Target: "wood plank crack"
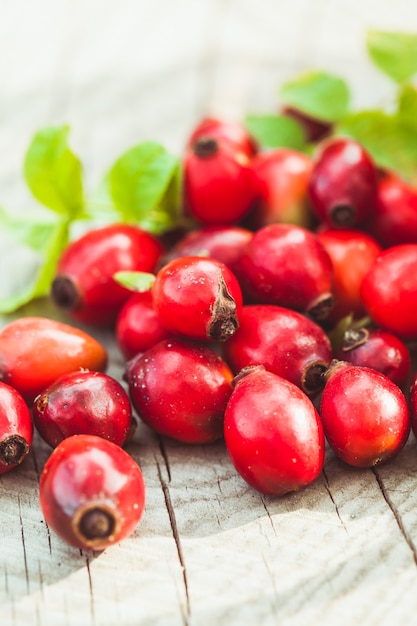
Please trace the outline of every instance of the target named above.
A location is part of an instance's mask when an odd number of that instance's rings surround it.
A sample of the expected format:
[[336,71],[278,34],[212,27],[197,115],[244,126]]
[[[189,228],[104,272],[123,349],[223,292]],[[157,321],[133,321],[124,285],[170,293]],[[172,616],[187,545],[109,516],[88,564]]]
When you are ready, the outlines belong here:
[[407,531],[404,525],[400,514],[395,505],[390,497],[388,492],[386,489],[382,479],[376,468],[372,468],[372,471],[375,477],[377,483],[384,499],[391,511],[394,517],[400,531],[404,538],[412,553],[413,559],[417,567],[417,548],[410,535]]
[[345,524],[340,514],[340,511],[331,491],[329,482],[327,474],[325,470],[323,468],[322,473],[324,480],[324,485],[327,492],[334,507],[337,516],[339,520],[342,527],[346,533],[346,534],[350,534],[349,533]]
[[[171,499],[168,485],[162,475],[160,464],[156,462],[159,480],[161,485],[173,535],[176,546],[178,556],[182,571],[186,602],[186,608],[185,615],[181,607],[182,618],[183,617],[184,626],[188,626],[190,613],[190,605],[187,574],[180,537],[176,520],[175,511]],[[164,459],[166,463],[166,459],[164,455]]]

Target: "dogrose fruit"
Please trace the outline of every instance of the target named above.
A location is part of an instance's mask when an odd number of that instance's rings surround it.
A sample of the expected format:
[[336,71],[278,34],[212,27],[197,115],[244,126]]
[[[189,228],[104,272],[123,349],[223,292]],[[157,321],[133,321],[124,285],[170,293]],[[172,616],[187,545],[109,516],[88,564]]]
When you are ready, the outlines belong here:
[[51,288],[51,297],[58,307],[65,310],[78,321],[95,325],[105,326],[114,324],[121,307],[130,296],[131,291],[114,280],[114,274],[120,271],[130,271],[153,272],[163,249],[162,244],[153,236],[135,225],[115,223],[90,230],[69,244],[59,260],[55,276]]
[[262,364],[268,370],[288,380],[298,386],[309,396],[314,396],[321,390],[324,384],[323,374],[332,360],[332,350],[329,338],[323,329],[316,323],[296,311],[274,305],[245,305],[240,315],[240,326],[236,333],[223,346],[223,356],[236,375],[244,367]]
[[43,317],[32,316],[15,319],[1,329],[0,334],[0,380],[18,390],[27,402],[31,403],[35,397],[62,375],[76,370],[85,369],[97,371],[105,371],[108,361],[108,354],[103,345],[90,335],[82,330],[62,322]]
[[268,371],[262,365],[243,369],[234,380],[234,389],[226,407],[224,423],[224,434],[227,450],[237,471],[248,484],[263,493],[280,496],[306,487],[318,477],[323,468],[325,443],[323,431],[319,415],[312,402],[296,385]]
[[345,228],[352,227],[362,223],[374,210],[377,185],[377,172],[373,160],[360,143],[352,139],[344,137],[333,137],[322,141],[313,159],[314,162],[309,182],[309,194],[313,210],[319,219],[331,226]]
[[404,340],[413,340],[417,339],[417,248],[417,244],[403,244],[390,247],[379,254],[371,265],[361,284],[361,296],[367,311],[369,315],[378,326],[397,335]]
[[234,334],[239,324],[239,317],[242,306],[242,294],[238,280],[226,265],[214,259],[195,256],[186,256],[172,260],[162,267],[156,275],[152,288],[153,306],[162,324],[170,333],[201,341],[225,341]]
[[212,442],[222,437],[224,411],[232,389],[233,374],[228,366],[217,353],[208,346],[180,339],[163,340],[128,363],[125,376],[133,405],[141,419],[156,432],[185,443],[199,444]]
[[333,268],[329,255],[316,234],[304,228],[289,224],[273,224],[260,228],[253,236],[243,251],[240,261],[242,291],[255,303],[272,304],[290,308],[308,314],[312,319],[321,320],[328,316],[333,306]]
[[92,435],[78,434],[65,439],[55,448],[45,464],[40,478],[39,491],[41,508],[46,522],[51,529],[69,545],[82,549],[102,550],[124,539],[133,533],[143,514],[145,503],[145,485],[141,469],[131,456],[119,446],[100,437]]
[[255,189],[253,172],[250,166],[250,159],[243,153],[226,141],[221,141],[209,136],[204,136],[197,139],[187,151],[183,163],[184,185],[184,203],[186,212],[203,224],[233,224],[242,219],[248,212],[255,197]]
[[341,361],[335,361],[326,372],[326,383],[323,391],[319,410],[326,438],[336,455],[349,465],[361,468],[368,468],[389,460],[401,450],[407,440],[410,429],[410,417],[406,398],[398,386],[383,374],[371,368],[357,366]]
[[50,446],[55,447],[64,439],[75,434],[93,434],[104,438],[120,446],[124,444],[128,436],[132,421],[132,414],[130,400],[124,388],[117,380],[102,372],[92,372],[84,370],[66,374],[60,377],[35,398],[32,410],[35,425],[40,435]]
[[13,388],[5,384],[0,382],[0,475],[15,468],[23,462],[30,450],[33,438],[33,426],[32,417],[25,401],[21,395]]

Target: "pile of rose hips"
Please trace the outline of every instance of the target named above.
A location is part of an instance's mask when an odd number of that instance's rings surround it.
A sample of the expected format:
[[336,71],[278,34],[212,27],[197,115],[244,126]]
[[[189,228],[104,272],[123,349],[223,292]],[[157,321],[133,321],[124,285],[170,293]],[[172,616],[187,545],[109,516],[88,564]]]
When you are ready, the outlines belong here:
[[[34,427],[53,449],[40,478],[40,502],[46,521],[69,545],[100,550],[131,534],[142,516],[145,502],[145,487],[140,467],[123,448],[135,425],[134,413],[158,434],[189,444],[205,444],[224,438],[226,449],[238,473],[252,487],[266,494],[280,495],[303,488],[315,480],[323,469],[325,442],[345,464],[364,469],[389,460],[403,448],[411,429],[417,434],[417,377],[412,367],[411,348],[417,336],[417,191],[396,173],[379,170],[362,146],[350,138],[316,135],[316,149],[312,156],[285,148],[262,151],[241,124],[206,118],[190,134],[183,160],[183,200],[187,226],[161,239],[132,224],[112,224],[91,230],[70,243],[59,262],[51,290],[52,300],[82,324],[111,327],[126,364],[124,385],[106,374],[107,352],[92,336],[76,327],[44,318],[22,317],[0,330],[0,473],[18,466],[31,449]],[[134,293],[119,278],[126,272],[138,289]]]

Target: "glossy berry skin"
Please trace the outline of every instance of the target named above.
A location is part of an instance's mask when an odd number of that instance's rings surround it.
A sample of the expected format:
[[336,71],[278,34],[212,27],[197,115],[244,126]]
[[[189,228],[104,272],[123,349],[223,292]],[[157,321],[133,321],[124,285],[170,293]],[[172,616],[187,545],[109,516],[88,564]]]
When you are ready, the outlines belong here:
[[373,160],[359,143],[350,138],[336,137],[323,141],[315,156],[309,184],[309,193],[313,209],[319,220],[333,227],[346,228],[352,227],[362,223],[374,210],[377,182],[377,173]]
[[223,346],[223,355],[236,375],[244,367],[261,364],[268,370],[288,380],[302,389],[307,394],[313,396],[324,386],[323,373],[329,365],[333,356],[329,338],[320,326],[303,315],[292,310],[273,305],[245,305],[242,310],[239,329]]
[[417,244],[403,244],[386,249],[375,259],[364,278],[361,287],[361,296],[369,316],[373,319],[376,325],[399,336],[402,340],[412,340],[417,338],[417,317],[416,313],[417,307]]
[[105,439],[93,435],[79,434],[65,439],[55,448],[46,462],[41,475],[39,484],[40,504],[46,523],[58,536],[71,546],[82,549],[103,550],[121,541],[133,533],[143,514],[145,503],[145,484],[141,470],[132,457],[119,446]]
[[64,439],[75,434],[90,434],[102,437],[120,446],[124,444],[128,435],[132,419],[131,405],[127,393],[120,383],[106,373],[83,371],[77,372],[71,372],[60,377],[51,385],[38,395],[34,402],[32,412],[35,425],[40,435],[50,446],[55,447]]
[[336,455],[346,463],[354,467],[368,468],[389,460],[401,450],[408,438],[410,427],[410,418],[406,399],[399,387],[383,374],[371,368],[355,366],[344,362],[337,362],[327,371],[327,380],[321,397],[320,412],[326,438]]
[[313,225],[313,216],[308,197],[308,185],[313,163],[311,157],[298,151],[286,148],[279,148],[265,152],[260,152],[252,161],[252,167],[254,172],[257,191],[257,199],[249,217],[251,227],[256,230],[271,223],[282,223],[293,224],[309,228]]
[[227,143],[235,150],[244,154],[251,159],[257,152],[258,148],[255,140],[247,131],[243,125],[235,121],[221,119],[213,117],[205,117],[197,124],[190,134],[187,144],[188,148],[192,147],[198,139],[209,137],[221,143]]
[[232,389],[231,383],[233,375],[229,367],[218,354],[208,346],[184,340],[164,340],[129,362],[125,375],[133,405],[141,419],[156,432],[181,442],[192,444],[202,444],[212,442],[222,437],[224,411]]
[[304,228],[288,224],[271,224],[260,229],[255,233],[241,256],[242,290],[252,302],[279,305],[305,313],[317,320],[326,319],[333,305],[332,285],[333,277],[333,270],[330,257],[316,235]]
[[223,263],[214,259],[195,256],[186,256],[172,260],[162,267],[156,275],[152,288],[153,306],[162,324],[170,333],[201,341],[224,341],[234,334],[239,323],[239,316],[242,304],[242,296],[240,286],[236,277]]
[[382,177],[378,183],[375,210],[371,218],[365,225],[367,230],[384,248],[407,243],[417,243],[417,189],[407,183],[396,174],[391,173]]
[[414,373],[412,377],[409,389],[409,404],[411,425],[412,431],[415,437],[417,437],[417,373]]
[[163,339],[169,338],[169,332],[163,327],[157,314],[153,306],[151,291],[145,291],[132,294],[122,307],[117,318],[115,328],[116,342],[122,354],[126,360],[133,358],[137,353],[142,353]]
[[183,163],[184,191],[184,203],[188,214],[202,224],[207,225],[218,225],[233,224],[239,221],[248,213],[255,196],[254,180],[249,158],[229,144],[209,137],[201,137],[187,150]]
[[351,315],[355,318],[359,318],[367,313],[362,300],[360,291],[363,278],[382,249],[376,240],[368,234],[362,231],[353,229],[340,229],[328,228],[318,232],[317,236],[329,255],[333,266],[333,284],[334,306],[328,317],[328,322],[335,323],[347,315]]
[[253,232],[246,228],[236,225],[227,225],[223,226],[207,226],[193,229],[180,238],[164,257],[165,262],[181,256],[208,256],[224,263],[238,278],[241,274],[240,265],[240,259],[242,252],[253,236]]
[[60,376],[66,373],[82,369],[98,371],[106,371],[108,360],[107,352],[103,345],[92,336],[84,331],[62,322],[43,317],[29,316],[16,319],[8,323],[0,332],[0,379],[19,391],[28,403],[32,403],[33,399]]
[[161,243],[153,236],[134,225],[116,223],[90,230],[69,244],[59,260],[55,277],[51,289],[51,296],[56,305],[65,310],[78,321],[99,326],[109,326],[113,325],[121,307],[132,293],[114,279],[114,274],[119,271],[132,271],[153,272],[163,249]]
[[407,345],[394,334],[378,329],[369,329],[363,328],[358,330],[351,329],[346,331],[341,347],[335,353],[335,358],[355,365],[368,367],[376,370],[384,374],[402,389],[408,383],[411,370],[411,356]]
[[319,416],[311,400],[294,384],[266,370],[261,366],[256,366],[240,373],[236,378],[233,391],[226,408],[224,426],[224,437],[227,450],[237,471],[247,483],[257,490],[266,494],[279,496],[302,489],[314,481],[321,474],[324,458],[324,435]]
[[31,449],[33,438],[33,426],[32,417],[28,407],[22,396],[13,388],[5,384],[0,382],[0,474],[8,472],[21,464]]

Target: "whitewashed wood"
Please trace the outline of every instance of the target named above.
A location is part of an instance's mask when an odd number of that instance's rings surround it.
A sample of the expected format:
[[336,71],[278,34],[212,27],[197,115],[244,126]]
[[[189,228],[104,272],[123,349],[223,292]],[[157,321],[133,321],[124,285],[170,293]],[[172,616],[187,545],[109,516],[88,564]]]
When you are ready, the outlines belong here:
[[[373,471],[348,470],[329,453],[322,477],[305,491],[282,498],[267,498],[252,490],[236,474],[222,444],[190,447],[157,438],[142,423],[128,449],[142,466],[147,487],[146,512],[133,536],[101,554],[75,551],[50,532],[42,518],[38,500],[38,477],[50,449],[37,438],[33,451],[21,468],[0,477],[0,626],[101,626],[278,624],[286,626],[362,624],[376,626],[417,622],[417,446],[413,436],[397,460]],[[179,154],[189,129],[206,112],[238,119],[245,113],[276,110],[278,84],[298,71],[314,67],[335,71],[350,82],[356,107],[389,102],[393,86],[370,65],[363,48],[366,27],[417,29],[417,6],[408,0],[385,3],[375,0],[291,0],[211,0],[148,1],[142,0],[0,0],[0,204],[16,211],[35,211],[36,204],[24,186],[21,174],[22,157],[34,131],[46,124],[68,122],[71,126],[71,143],[84,162],[87,189],[92,192],[111,163],[123,150],[144,139],[156,139]],[[0,251],[2,280],[17,273],[24,257],[5,248]],[[111,335],[96,334],[111,351],[110,373],[121,379],[124,365]],[[28,306],[18,313],[63,317],[48,301]]]

